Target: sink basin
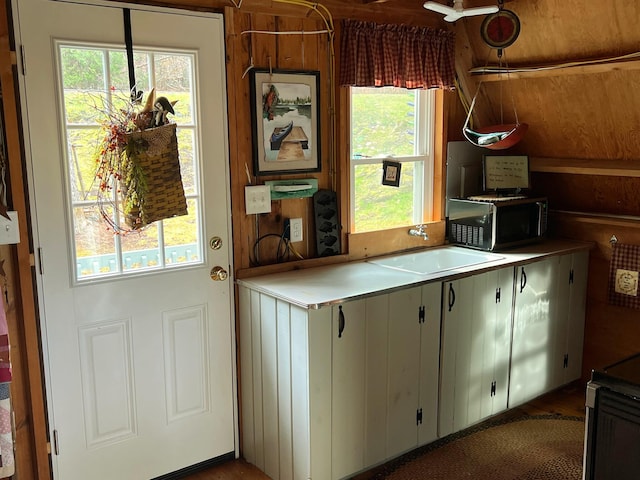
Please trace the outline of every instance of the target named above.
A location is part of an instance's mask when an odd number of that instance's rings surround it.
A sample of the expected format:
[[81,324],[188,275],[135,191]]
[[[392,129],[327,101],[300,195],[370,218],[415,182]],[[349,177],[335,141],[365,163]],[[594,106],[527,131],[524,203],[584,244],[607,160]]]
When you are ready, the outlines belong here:
[[368,260],[367,262],[384,267],[407,272],[424,275],[491,262],[503,259],[505,257],[488,252],[484,252],[467,249],[459,247],[444,247],[415,252]]

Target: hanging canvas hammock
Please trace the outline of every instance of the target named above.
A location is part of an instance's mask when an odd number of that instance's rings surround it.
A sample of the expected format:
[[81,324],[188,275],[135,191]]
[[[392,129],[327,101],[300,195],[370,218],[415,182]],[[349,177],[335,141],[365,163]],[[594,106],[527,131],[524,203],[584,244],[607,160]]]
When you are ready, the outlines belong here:
[[473,99],[463,127],[463,134],[468,141],[477,146],[495,150],[500,150],[509,148],[515,145],[522,139],[528,128],[528,124],[518,122],[516,112],[516,123],[510,124],[501,124],[477,128],[475,130],[470,128],[469,124],[479,90],[479,87]]

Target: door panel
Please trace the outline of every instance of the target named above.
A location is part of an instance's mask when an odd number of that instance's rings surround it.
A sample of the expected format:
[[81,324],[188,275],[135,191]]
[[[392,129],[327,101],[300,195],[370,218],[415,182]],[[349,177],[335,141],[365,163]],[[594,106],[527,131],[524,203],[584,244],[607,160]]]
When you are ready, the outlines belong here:
[[[190,203],[189,217],[197,220],[196,240],[207,247],[209,238],[217,236],[223,239],[223,249],[213,250],[204,247],[182,264],[173,263],[171,249],[187,241],[183,237],[169,238],[158,251],[167,267],[138,273],[122,260],[127,275],[89,277],[88,281],[78,281],[79,266],[74,255],[74,238],[85,232],[72,222],[75,213],[92,207],[91,202],[77,208],[72,201],[76,184],[67,179],[75,160],[67,143],[68,119],[63,112],[64,84],[58,72],[59,44],[69,43],[118,50],[124,50],[122,9],[39,0],[14,1],[20,43],[24,46],[25,74],[21,79],[34,223],[34,240],[44,267],[37,278],[44,344],[50,429],[57,432],[59,454],[53,456],[54,477],[66,480],[151,478],[235,451],[235,425],[231,280],[212,282],[209,273],[215,264],[230,270],[230,247],[223,25],[221,16],[180,12],[131,10],[134,49],[159,54],[183,53],[194,58],[192,103],[185,101],[175,119],[179,130],[181,166],[192,165],[200,170],[191,172],[186,190]],[[170,232],[175,218],[165,224],[154,224],[143,236],[156,231]],[[140,239],[129,235],[121,243],[124,251]]]

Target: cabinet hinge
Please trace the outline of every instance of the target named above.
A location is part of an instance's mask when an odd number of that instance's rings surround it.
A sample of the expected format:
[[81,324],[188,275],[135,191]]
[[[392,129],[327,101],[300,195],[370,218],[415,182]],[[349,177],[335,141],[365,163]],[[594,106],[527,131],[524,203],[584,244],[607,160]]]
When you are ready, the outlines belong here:
[[420,407],[417,411],[416,418],[416,424],[418,425],[422,424],[422,410]]
[[424,323],[425,321],[425,306],[420,306],[419,309],[419,323]]
[[25,50],[23,45],[20,45],[20,67],[22,71],[22,75],[26,77],[26,69],[25,54]]
[[492,381],[491,386],[490,396],[492,397],[496,395],[496,381]]
[[59,451],[58,434],[57,429],[54,429],[53,432],[53,452],[55,455],[59,455]]
[[38,248],[38,256],[37,254],[38,260],[38,268],[40,275],[43,275],[44,271],[43,260],[43,250],[42,248]]
[[501,290],[499,286],[496,290],[496,303],[500,303],[501,297]]
[[574,271],[572,268],[569,273],[569,284],[573,284],[574,282]]
[[563,364],[563,368],[568,368],[569,360],[569,355],[567,354],[564,355]]

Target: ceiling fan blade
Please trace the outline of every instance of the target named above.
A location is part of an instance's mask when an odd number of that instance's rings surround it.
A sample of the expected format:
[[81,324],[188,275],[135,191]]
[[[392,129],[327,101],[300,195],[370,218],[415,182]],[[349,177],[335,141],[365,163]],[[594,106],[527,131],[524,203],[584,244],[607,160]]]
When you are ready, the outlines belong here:
[[461,12],[455,11],[450,13],[444,17],[444,20],[448,22],[454,22],[461,18],[465,16],[464,12],[463,11]]
[[462,13],[463,17],[464,16],[486,15],[498,12],[499,9],[498,6],[488,6],[486,7],[477,7],[464,9]]
[[423,5],[424,8],[444,15],[451,15],[456,13],[456,10],[453,8],[439,3],[434,1],[426,1]]

